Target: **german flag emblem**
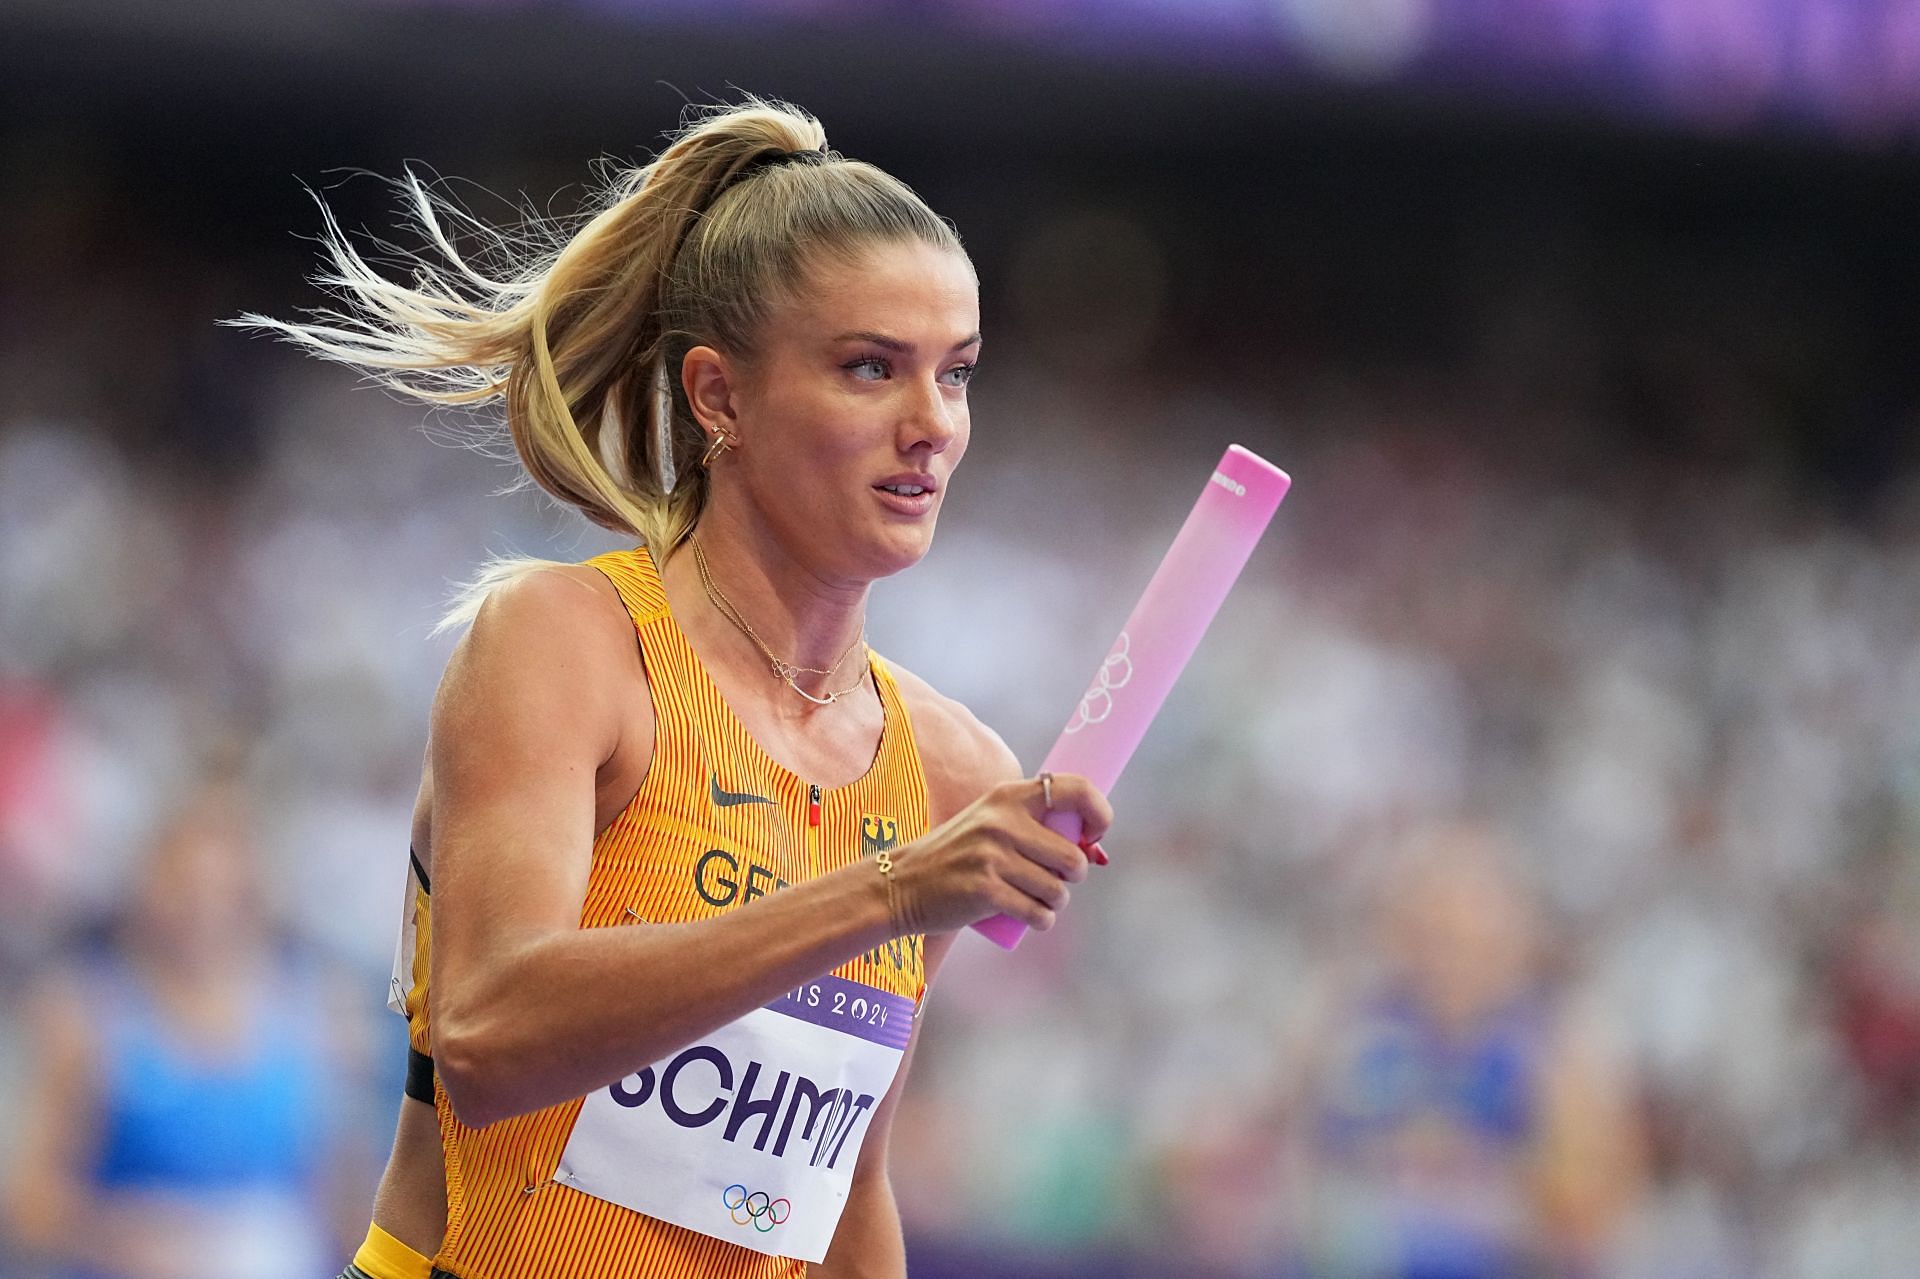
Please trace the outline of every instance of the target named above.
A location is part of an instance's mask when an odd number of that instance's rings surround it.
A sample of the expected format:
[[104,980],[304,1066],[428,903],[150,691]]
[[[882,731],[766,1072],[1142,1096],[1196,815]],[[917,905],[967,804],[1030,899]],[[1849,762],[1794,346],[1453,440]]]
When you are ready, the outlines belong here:
[[881,851],[897,847],[899,842],[898,824],[895,818],[863,812],[861,819],[860,855],[864,857],[872,856]]

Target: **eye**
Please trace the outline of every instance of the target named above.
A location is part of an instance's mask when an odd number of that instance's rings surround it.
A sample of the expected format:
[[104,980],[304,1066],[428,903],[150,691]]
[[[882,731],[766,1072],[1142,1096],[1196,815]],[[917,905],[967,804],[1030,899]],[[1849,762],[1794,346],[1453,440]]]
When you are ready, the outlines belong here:
[[954,366],[946,372],[945,376],[959,375],[957,379],[948,384],[963,387],[969,384],[977,368],[977,363],[967,363]]
[[874,356],[860,358],[843,366],[862,380],[883,380],[890,375],[890,367],[884,358]]

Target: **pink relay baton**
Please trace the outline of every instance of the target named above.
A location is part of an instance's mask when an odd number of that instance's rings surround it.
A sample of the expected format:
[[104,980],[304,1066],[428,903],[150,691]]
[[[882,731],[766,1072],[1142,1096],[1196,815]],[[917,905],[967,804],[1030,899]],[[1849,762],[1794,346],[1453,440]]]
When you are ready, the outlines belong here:
[[[1105,793],[1113,787],[1239,575],[1290,486],[1290,476],[1253,453],[1234,444],[1228,448],[1066,726],[1041,765],[1041,771],[1083,774]],[[976,922],[975,928],[1003,949],[1013,950],[1027,930],[1023,923],[1006,915]],[[1081,823],[1076,813],[1054,813],[1045,820],[1048,827],[1078,843]]]

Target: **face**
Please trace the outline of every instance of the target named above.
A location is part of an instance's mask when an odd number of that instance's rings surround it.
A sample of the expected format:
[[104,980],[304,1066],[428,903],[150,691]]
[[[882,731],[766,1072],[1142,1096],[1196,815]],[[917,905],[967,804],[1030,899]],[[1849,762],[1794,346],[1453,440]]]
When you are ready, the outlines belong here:
[[796,298],[771,316],[751,364],[715,364],[724,375],[724,406],[712,377],[689,392],[697,406],[729,414],[728,427],[741,442],[714,467],[713,504],[745,500],[752,514],[797,558],[826,580],[869,581],[913,565],[928,551],[939,511],[969,440],[968,386],[979,351],[978,287],[971,266],[962,255],[914,241],[872,245],[852,265],[830,258],[816,268]]
[[214,788],[196,796],[163,832],[145,869],[136,914],[148,937],[169,952],[182,952],[251,931],[256,925],[260,904],[256,875],[257,859],[243,807],[236,797]]
[[1472,1015],[1505,997],[1526,981],[1531,971],[1533,908],[1523,889],[1502,869],[1497,850],[1486,833],[1465,826],[1430,837],[1432,842],[1420,847],[1399,878],[1391,910],[1398,952],[1415,987],[1444,1015]]

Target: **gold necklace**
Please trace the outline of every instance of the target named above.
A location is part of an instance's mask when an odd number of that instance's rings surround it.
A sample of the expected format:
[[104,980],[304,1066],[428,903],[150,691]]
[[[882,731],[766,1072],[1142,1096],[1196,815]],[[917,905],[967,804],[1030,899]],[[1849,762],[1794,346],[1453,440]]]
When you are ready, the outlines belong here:
[[799,666],[779,659],[715,583],[703,550],[696,538],[689,534],[688,538],[705,592],[718,611],[751,639],[769,661],[773,674],[801,697],[814,704],[822,706],[830,705],[857,690],[867,680],[865,672],[847,688],[818,697],[801,688],[793,677],[800,673],[829,675],[838,670],[848,657],[864,640],[864,627],[831,668],[824,669]]

